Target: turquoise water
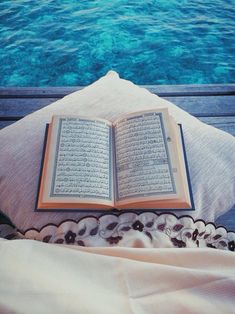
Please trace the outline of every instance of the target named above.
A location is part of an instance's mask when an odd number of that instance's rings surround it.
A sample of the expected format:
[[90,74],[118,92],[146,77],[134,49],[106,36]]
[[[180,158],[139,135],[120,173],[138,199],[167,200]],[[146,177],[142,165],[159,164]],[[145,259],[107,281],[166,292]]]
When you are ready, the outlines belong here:
[[235,1],[209,0],[161,0],[157,1],[141,0],[45,0],[38,1],[32,0],[4,1],[0,1],[0,86],[40,86],[85,85],[89,84],[112,69],[118,72],[122,78],[129,79],[138,84],[193,84],[216,83],[235,83]]

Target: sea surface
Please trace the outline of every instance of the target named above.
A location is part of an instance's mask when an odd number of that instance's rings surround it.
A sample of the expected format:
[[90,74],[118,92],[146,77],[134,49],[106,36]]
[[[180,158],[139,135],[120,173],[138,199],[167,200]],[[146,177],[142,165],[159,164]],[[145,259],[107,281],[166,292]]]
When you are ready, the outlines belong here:
[[120,76],[130,80],[137,84],[194,84],[235,83],[235,0],[102,0],[43,0],[39,1],[31,0],[1,0],[0,5],[0,86],[63,86],[86,85],[91,83],[112,69],[119,72]]

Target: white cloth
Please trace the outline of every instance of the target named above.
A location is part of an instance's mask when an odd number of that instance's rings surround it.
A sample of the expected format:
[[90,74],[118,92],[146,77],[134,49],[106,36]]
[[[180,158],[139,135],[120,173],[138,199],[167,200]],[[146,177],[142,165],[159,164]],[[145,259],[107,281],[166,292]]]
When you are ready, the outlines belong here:
[[168,249],[104,248],[80,248],[73,246],[61,246],[53,244],[47,244],[31,240],[0,240],[0,250],[1,254],[0,267],[0,313],[49,314],[55,313],[106,314],[128,314],[185,313],[216,314],[235,313],[235,254],[231,252],[211,249]]

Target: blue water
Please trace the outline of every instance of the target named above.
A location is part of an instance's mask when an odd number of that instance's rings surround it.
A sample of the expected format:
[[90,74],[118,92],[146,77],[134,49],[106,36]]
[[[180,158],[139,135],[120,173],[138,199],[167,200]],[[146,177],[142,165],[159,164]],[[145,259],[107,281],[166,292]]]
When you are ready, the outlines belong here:
[[31,0],[1,0],[0,5],[0,86],[45,86],[86,85],[91,83],[111,69],[119,72],[121,77],[129,79],[138,84],[193,84],[216,83],[235,83],[235,0],[229,0],[104,0],[43,0],[39,1]]

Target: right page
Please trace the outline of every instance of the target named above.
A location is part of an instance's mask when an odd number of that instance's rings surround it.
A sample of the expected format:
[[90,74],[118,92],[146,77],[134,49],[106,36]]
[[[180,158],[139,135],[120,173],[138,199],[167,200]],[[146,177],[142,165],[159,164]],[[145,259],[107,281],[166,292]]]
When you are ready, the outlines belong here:
[[144,111],[126,115],[117,120],[114,124],[115,144],[115,205],[119,208],[169,208],[173,207],[177,208],[190,207],[189,193],[187,187],[187,179],[185,174],[184,163],[182,160],[183,152],[178,150],[183,148],[179,143],[179,133],[174,124],[166,108],[159,110]]

